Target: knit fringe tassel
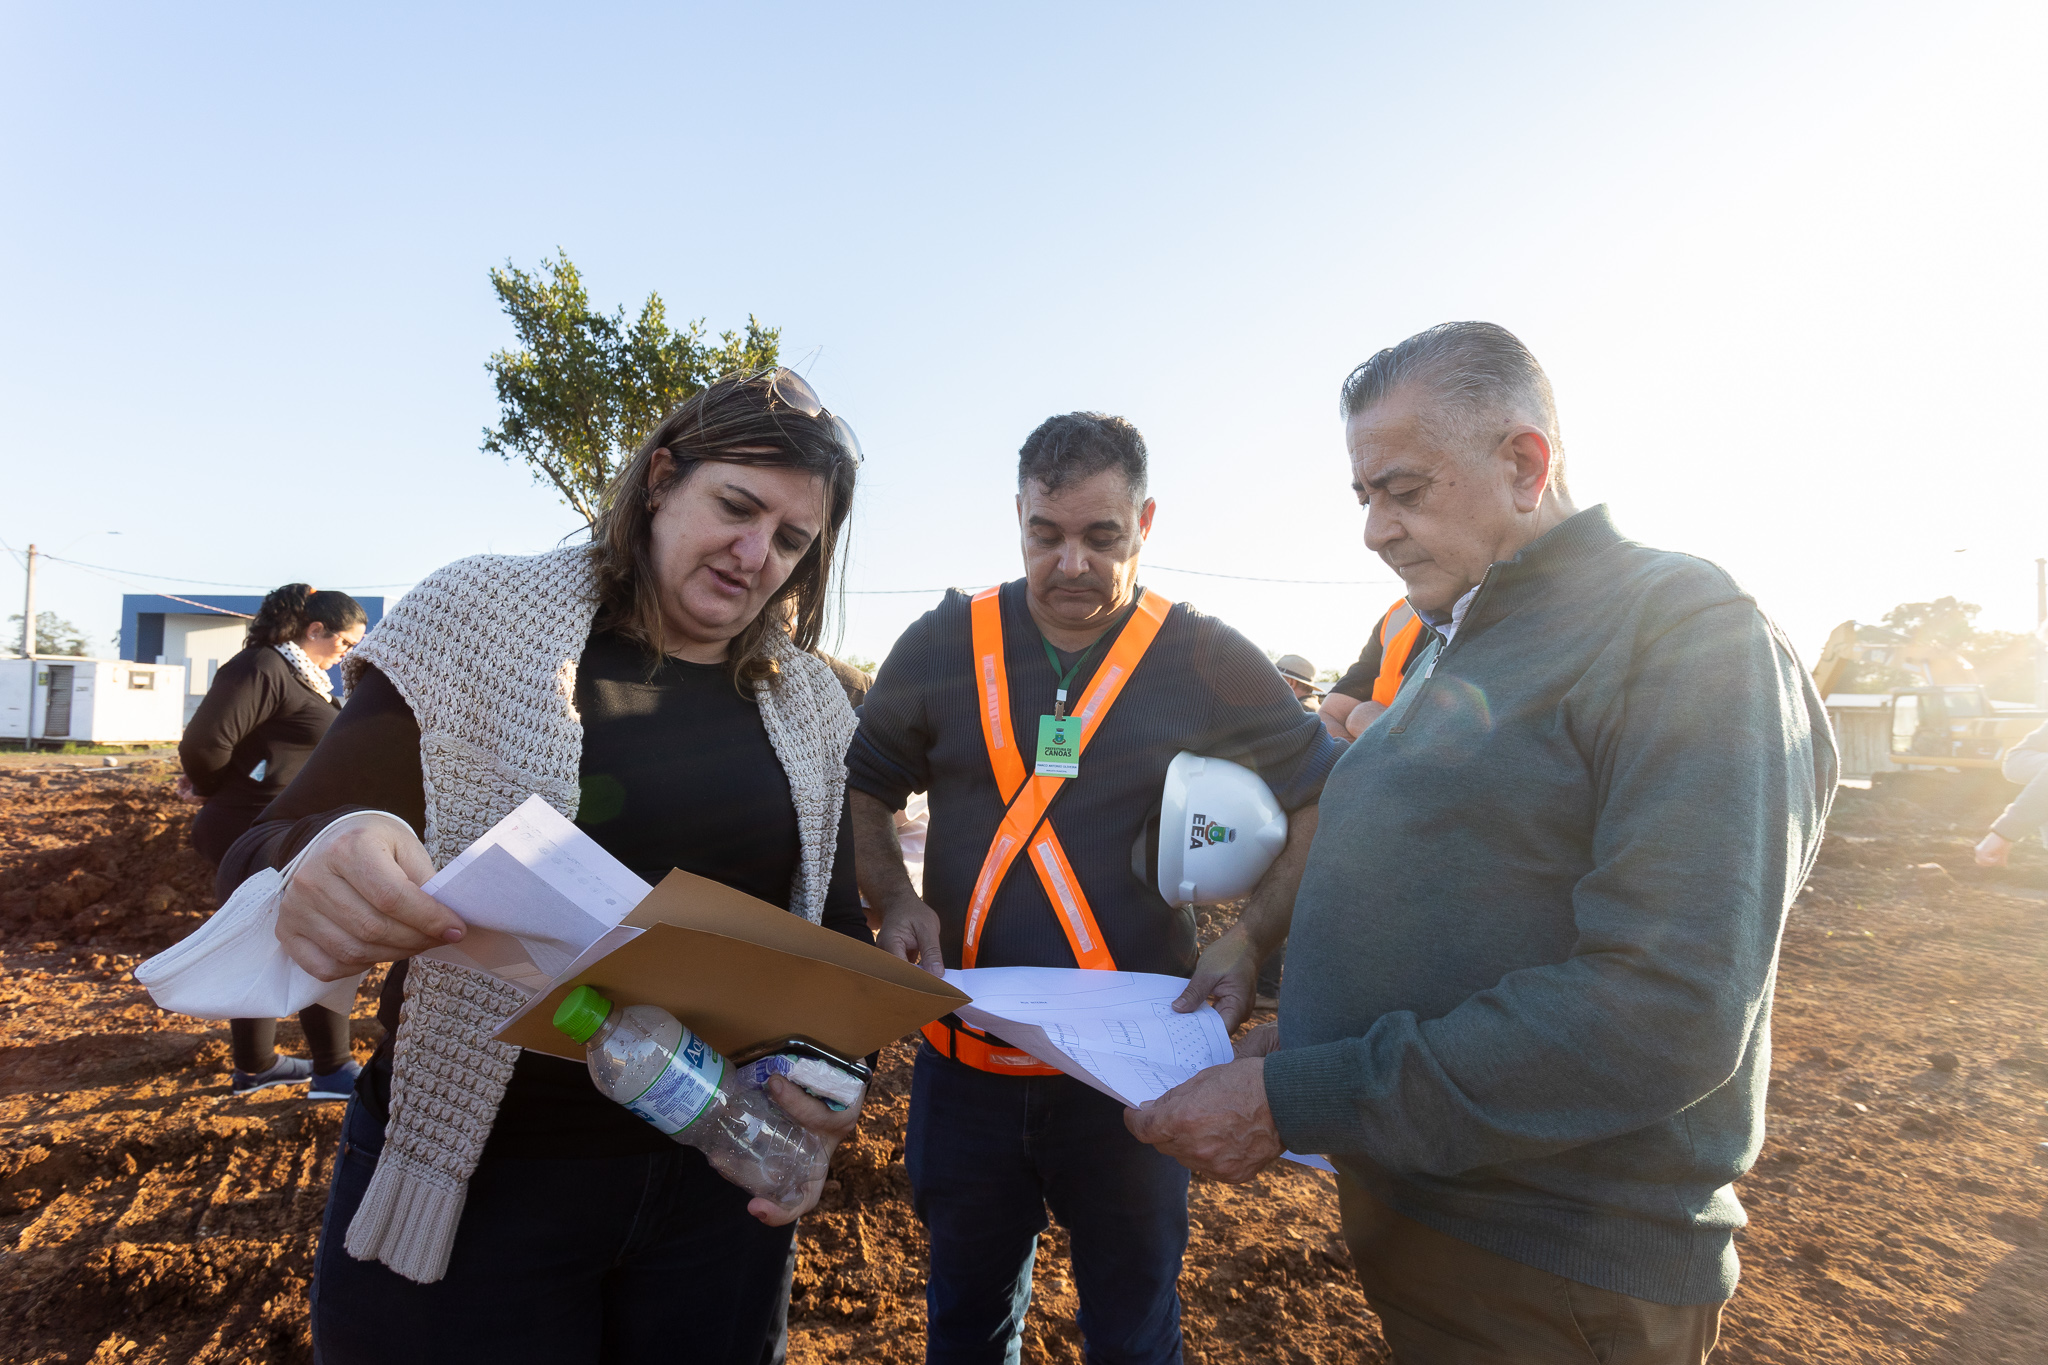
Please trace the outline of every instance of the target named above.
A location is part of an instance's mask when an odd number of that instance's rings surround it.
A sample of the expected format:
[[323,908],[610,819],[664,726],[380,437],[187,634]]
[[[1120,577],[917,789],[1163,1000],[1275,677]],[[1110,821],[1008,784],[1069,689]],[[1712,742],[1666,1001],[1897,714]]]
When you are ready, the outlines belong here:
[[446,1272],[466,1199],[467,1182],[451,1182],[447,1176],[387,1149],[380,1156],[372,1180],[347,1231],[346,1250],[358,1260],[379,1260],[396,1273],[422,1285],[440,1280]]

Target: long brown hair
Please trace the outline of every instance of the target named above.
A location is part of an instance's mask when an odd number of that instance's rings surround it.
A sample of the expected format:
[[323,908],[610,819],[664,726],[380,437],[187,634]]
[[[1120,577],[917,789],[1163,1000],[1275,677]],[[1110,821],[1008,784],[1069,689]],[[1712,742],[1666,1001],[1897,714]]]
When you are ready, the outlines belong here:
[[[821,476],[824,486],[825,525],[778,592],[731,642],[728,667],[736,685],[749,692],[752,681],[773,678],[778,670],[766,651],[769,632],[784,625],[797,648],[813,652],[825,631],[840,533],[852,506],[858,455],[844,444],[829,413],[813,417],[787,406],[774,392],[775,371],[721,378],[676,408],[646,437],[633,457],[608,486],[592,535],[599,590],[598,628],[615,631],[646,646],[653,666],[666,654],[659,585],[652,557],[651,532],[654,504],[685,481],[702,463],[713,462],[792,469]],[[665,448],[672,458],[668,476],[657,488],[648,487],[656,452]],[[734,447],[761,447],[753,453],[737,453]]]

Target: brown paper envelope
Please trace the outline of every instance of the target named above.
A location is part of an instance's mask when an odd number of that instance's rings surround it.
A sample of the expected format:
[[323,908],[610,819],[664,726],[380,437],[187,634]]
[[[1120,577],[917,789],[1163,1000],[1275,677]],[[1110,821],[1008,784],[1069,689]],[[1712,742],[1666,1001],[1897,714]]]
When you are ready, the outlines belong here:
[[579,1061],[585,1050],[551,1026],[555,1009],[571,989],[592,984],[617,1005],[659,1004],[726,1056],[792,1034],[803,1034],[846,1056],[863,1056],[967,1002],[968,996],[929,973],[877,949],[711,880],[675,869],[621,923],[647,931],[580,972],[558,981],[532,1006],[495,1033],[502,1041]]

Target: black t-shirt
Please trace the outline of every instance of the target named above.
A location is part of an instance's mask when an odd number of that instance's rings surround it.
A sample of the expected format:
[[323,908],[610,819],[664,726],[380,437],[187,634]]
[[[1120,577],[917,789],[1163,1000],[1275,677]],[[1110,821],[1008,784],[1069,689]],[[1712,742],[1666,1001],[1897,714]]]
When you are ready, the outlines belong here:
[[[1119,969],[1187,975],[1196,958],[1193,918],[1168,904],[1138,868],[1154,843],[1166,769],[1180,750],[1231,759],[1258,771],[1288,811],[1314,803],[1341,747],[1303,707],[1266,657],[1233,628],[1177,603],[1080,760],[1080,777],[1064,782],[1049,815]],[[923,897],[940,915],[945,961],[959,966],[967,904],[1003,812],[982,733],[967,594],[954,591],[899,637],[867,697],[848,760],[849,784],[898,810],[913,791],[930,792]],[[1020,856],[996,893],[980,941],[977,966],[1073,966],[1074,954],[1038,878]],[[1003,586],[1000,599],[1012,730],[1027,760],[1035,748],[1039,717],[1053,711],[1057,681],[1019,580]],[[1070,700],[1081,698],[1129,622],[1129,613],[1094,648],[1069,688]]]
[[[790,905],[802,864],[798,826],[786,778],[766,734],[756,702],[736,689],[725,667],[664,659],[650,677],[646,652],[615,635],[593,634],[580,658],[575,696],[583,724],[582,801],[576,823],[607,851],[651,884],[675,867],[710,878],[776,905]],[[222,867],[223,886],[263,866],[281,865],[339,813],[366,807],[391,811],[424,830],[418,723],[395,687],[376,669],[366,667],[331,733],[288,792],[271,806]],[[585,1156],[663,1150],[672,1140],[596,1091],[583,1064],[525,1050],[519,1056],[486,1148],[486,1156]],[[855,883],[850,819],[844,807],[823,918],[824,927],[870,942]],[[388,976],[379,1012],[388,1033],[358,1094],[379,1112],[385,1112],[403,976],[401,963]]]
[[788,785],[752,697],[737,690],[724,664],[696,664],[666,657],[650,679],[646,651],[616,635],[593,635],[580,660],[575,697],[584,724],[577,826],[651,885],[677,867],[724,883],[774,905],[789,905],[800,866],[799,829]]
[[1329,695],[1344,695],[1360,701],[1370,700],[1373,688],[1384,659],[1384,650],[1380,640],[1382,622],[1376,622],[1357,660],[1329,690]]

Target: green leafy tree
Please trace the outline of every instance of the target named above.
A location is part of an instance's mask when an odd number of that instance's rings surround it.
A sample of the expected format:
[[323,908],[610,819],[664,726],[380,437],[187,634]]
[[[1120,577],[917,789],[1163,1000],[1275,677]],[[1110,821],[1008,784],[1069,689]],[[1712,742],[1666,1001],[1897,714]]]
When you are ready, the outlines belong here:
[[722,375],[777,364],[780,328],[764,328],[750,315],[744,332],[725,331],[711,344],[702,318],[672,329],[663,300],[653,292],[630,322],[623,305],[608,314],[593,310],[579,272],[563,251],[530,274],[510,264],[491,271],[492,285],[517,334],[518,347],[495,352],[487,362],[501,407],[501,422],[484,433],[483,451],[525,464],[586,521],[594,521],[611,478],[665,414]]
[[1881,624],[1858,625],[1858,643],[1879,648],[1876,652],[1893,657],[1863,661],[1847,691],[1880,692],[1919,684],[1919,674],[1891,660],[1902,655],[1918,657],[1929,651],[1950,653],[1971,665],[1971,675],[1997,700],[2028,701],[2033,697],[2033,637],[2022,633],[1977,630],[1973,623],[1982,607],[1946,596],[1932,602],[1902,603],[1887,613]]
[[[50,611],[40,611],[36,618],[36,654],[41,655],[68,657],[85,655],[87,640],[81,631],[71,623]],[[8,618],[8,640],[17,649],[21,637],[22,614],[16,613]]]

